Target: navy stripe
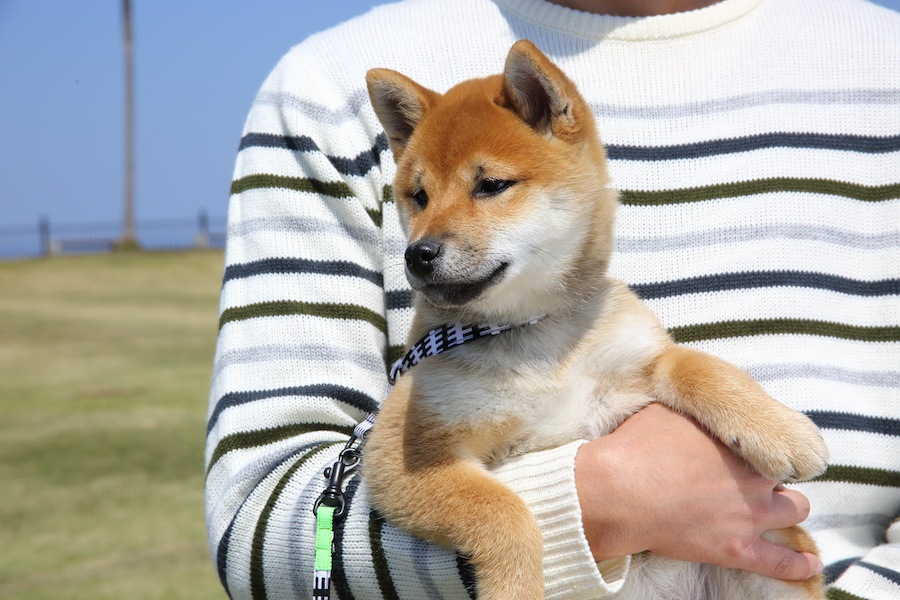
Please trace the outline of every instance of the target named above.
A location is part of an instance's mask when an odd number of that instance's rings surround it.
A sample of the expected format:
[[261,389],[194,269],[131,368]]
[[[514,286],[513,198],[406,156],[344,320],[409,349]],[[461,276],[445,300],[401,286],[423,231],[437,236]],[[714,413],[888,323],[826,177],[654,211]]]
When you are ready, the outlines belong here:
[[855,557],[842,560],[826,565],[823,571],[823,575],[826,585],[829,585],[835,581],[850,567],[860,559],[860,557]]
[[880,417],[873,417],[839,412],[811,411],[804,413],[819,427],[825,429],[834,429],[865,432],[891,436],[900,436],[900,420]]
[[[800,148],[816,150],[833,150],[873,154],[900,151],[900,136],[873,136],[775,132],[742,137],[668,146],[639,146],[607,145],[607,156],[612,160],[660,161],[698,158],[772,148]],[[326,155],[327,160],[342,174],[362,176],[380,163],[380,154],[389,148],[385,133],[381,133],[376,137],[374,146],[351,158]],[[276,148],[302,152],[321,152],[315,141],[307,136],[284,136],[260,133],[249,133],[241,139],[239,150],[254,147]]]
[[862,281],[820,273],[789,271],[768,271],[766,272],[747,272],[718,274],[677,280],[645,284],[635,284],[630,287],[643,299],[661,298],[687,294],[769,287],[800,287],[818,289],[851,295],[867,297],[893,295],[900,294],[900,280],[892,279],[873,281]]
[[221,583],[225,591],[229,598],[233,598],[228,587],[227,578],[227,558],[231,535],[237,516],[243,506],[243,502],[241,506],[236,512],[220,540],[216,552],[216,566],[218,575]]
[[456,557],[457,569],[466,591],[468,593],[470,600],[477,600],[477,590],[475,570],[474,567],[467,558],[457,553]]
[[900,151],[900,136],[889,136],[881,137],[873,136],[796,133],[781,132],[679,145],[651,147],[611,145],[607,147],[608,157],[613,160],[661,161],[666,160],[690,159],[772,148],[800,148],[816,150],[834,150],[872,154]]
[[[385,134],[381,133],[376,137],[374,146],[351,158],[326,155],[326,157],[339,173],[346,175],[362,176],[369,172],[373,167],[380,165],[380,154],[388,149],[388,142]],[[258,133],[248,133],[241,140],[238,151],[253,147],[260,147],[282,149],[301,152],[322,152],[315,141],[307,136],[286,136]]]
[[340,386],[328,384],[316,384],[312,385],[288,387],[276,389],[236,392],[226,394],[220,398],[210,416],[207,428],[207,435],[212,430],[222,412],[228,408],[264,399],[289,396],[316,396],[332,398],[356,408],[365,413],[374,411],[379,404],[373,398],[356,390]]
[[372,562],[381,596],[386,600],[399,600],[399,596],[391,576],[390,569],[382,542],[385,520],[376,510],[372,509],[369,515],[369,531]]
[[387,309],[390,310],[410,308],[412,304],[413,291],[409,290],[401,290],[397,291],[391,291],[386,293],[386,301]]
[[883,577],[896,585],[900,585],[900,574],[896,571],[864,561],[860,561],[857,565],[865,568]]
[[271,274],[311,274],[332,275],[361,278],[380,286],[384,285],[381,273],[368,269],[347,261],[316,261],[307,259],[289,258],[271,258],[247,263],[230,265],[226,268],[223,279],[223,284],[231,280],[246,278],[258,275]]

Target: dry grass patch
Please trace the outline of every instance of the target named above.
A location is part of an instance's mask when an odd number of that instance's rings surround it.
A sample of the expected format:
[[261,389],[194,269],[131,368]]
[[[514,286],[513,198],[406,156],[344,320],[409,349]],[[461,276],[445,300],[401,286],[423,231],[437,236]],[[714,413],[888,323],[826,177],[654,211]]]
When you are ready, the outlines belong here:
[[0,262],[0,481],[4,481],[0,518],[0,597],[8,600],[43,599],[181,598],[195,600],[224,597],[207,554],[202,499],[205,414],[215,341],[222,260],[220,252],[130,253]]

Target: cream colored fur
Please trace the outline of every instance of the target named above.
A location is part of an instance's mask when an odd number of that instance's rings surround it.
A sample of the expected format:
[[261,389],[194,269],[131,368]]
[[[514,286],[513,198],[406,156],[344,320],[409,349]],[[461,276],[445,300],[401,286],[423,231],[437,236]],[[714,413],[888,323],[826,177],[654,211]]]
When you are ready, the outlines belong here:
[[[494,322],[513,323],[543,316],[540,322],[427,359],[402,378],[384,404],[365,451],[364,472],[374,506],[403,529],[466,554],[476,568],[480,600],[543,598],[541,534],[525,503],[488,473],[487,467],[513,455],[607,434],[645,405],[656,400],[694,418],[767,477],[779,481],[811,478],[825,470],[827,450],[815,426],[804,416],[777,403],[743,372],[716,358],[675,345],[654,315],[625,285],[604,275],[612,246],[612,222],[618,196],[609,186],[604,153],[589,109],[570,80],[528,41],[520,41],[510,49],[503,75],[464,82],[441,96],[390,70],[373,69],[366,78],[374,108],[386,130],[398,166],[394,193],[410,240],[407,275],[417,295],[411,341],[443,323]],[[802,583],[786,583],[751,574],[642,554],[635,557],[620,598],[627,600],[684,599],[822,599],[821,577]],[[793,528],[773,533],[781,543],[807,552],[815,549],[803,530]],[[431,242],[440,252],[416,253],[416,243]]]

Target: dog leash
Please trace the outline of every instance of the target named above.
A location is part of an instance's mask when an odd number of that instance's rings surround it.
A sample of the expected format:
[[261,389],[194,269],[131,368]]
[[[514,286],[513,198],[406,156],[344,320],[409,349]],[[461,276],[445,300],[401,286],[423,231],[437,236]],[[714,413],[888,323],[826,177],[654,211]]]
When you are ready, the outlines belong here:
[[[347,505],[343,489],[344,479],[356,470],[362,458],[362,450],[368,434],[375,422],[377,410],[370,413],[365,420],[359,423],[335,462],[324,470],[324,477],[329,483],[314,503],[313,512],[316,519],[316,533],[314,567],[313,600],[329,600],[334,549],[334,523],[347,513]],[[389,385],[384,397],[389,394],[398,378],[427,357],[434,356],[458,346],[482,338],[498,335],[509,330],[539,322],[544,317],[538,317],[518,324],[446,325],[433,329],[411,347],[408,352],[394,363],[389,375]]]

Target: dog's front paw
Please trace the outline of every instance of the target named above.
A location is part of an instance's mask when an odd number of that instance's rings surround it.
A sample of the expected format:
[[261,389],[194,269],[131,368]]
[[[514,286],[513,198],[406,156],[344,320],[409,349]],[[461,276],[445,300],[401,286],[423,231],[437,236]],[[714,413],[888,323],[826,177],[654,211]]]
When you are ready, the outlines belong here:
[[801,481],[811,479],[824,472],[827,466],[829,451],[816,425],[806,416],[778,404],[778,410],[771,414],[772,418],[757,420],[754,428],[747,428],[735,433],[731,439],[723,441],[737,453],[748,461],[760,474],[775,481]]

